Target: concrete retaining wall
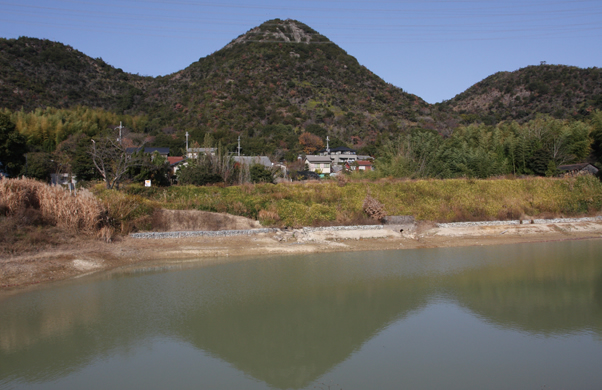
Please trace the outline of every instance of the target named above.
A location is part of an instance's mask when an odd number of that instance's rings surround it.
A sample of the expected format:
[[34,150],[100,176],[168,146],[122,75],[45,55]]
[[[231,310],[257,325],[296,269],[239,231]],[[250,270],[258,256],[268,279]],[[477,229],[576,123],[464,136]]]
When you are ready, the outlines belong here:
[[330,231],[354,230],[372,230],[383,229],[383,225],[358,225],[354,226],[338,226],[316,227],[303,227],[303,231],[307,233],[309,232]]

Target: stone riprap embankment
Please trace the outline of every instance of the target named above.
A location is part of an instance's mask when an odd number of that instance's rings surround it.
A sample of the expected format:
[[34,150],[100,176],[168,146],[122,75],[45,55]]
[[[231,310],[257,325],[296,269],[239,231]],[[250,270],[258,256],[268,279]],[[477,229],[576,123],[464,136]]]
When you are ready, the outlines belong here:
[[489,221],[467,222],[440,223],[436,226],[443,228],[474,226],[484,226],[507,225],[534,224],[545,224],[568,223],[591,222],[602,222],[602,216],[595,217],[575,218],[538,219],[525,219],[521,220],[499,221]]
[[279,229],[271,228],[265,228],[261,229],[235,230],[207,231],[187,231],[165,232],[153,232],[133,233],[129,236],[133,238],[151,239],[178,238],[202,236],[209,237],[220,237],[237,236],[258,234],[265,233],[271,233],[279,231]]
[[[397,225],[357,225],[353,226],[304,227],[300,229],[286,229],[270,228],[239,230],[203,231],[150,232],[136,233],[130,234],[131,238],[152,239],[196,237],[224,237],[252,235],[266,233],[275,233],[288,235],[299,238],[300,235],[308,235],[313,233],[326,232],[337,232],[371,230],[381,230],[385,228],[391,229],[397,227]],[[591,222],[602,222],[602,216],[597,217],[579,218],[536,219],[513,220],[507,221],[488,221],[466,222],[442,223],[437,224],[437,227],[442,228],[481,226],[512,225],[529,224],[547,224],[568,223]],[[409,223],[408,226],[398,225],[404,228],[410,228],[405,231],[413,231],[415,223]]]
[[178,238],[191,237],[221,237],[238,236],[251,235],[265,233],[281,233],[288,232],[292,234],[296,232],[301,233],[309,233],[329,231],[344,231],[367,230],[376,230],[383,229],[384,225],[358,225],[356,226],[339,226],[317,227],[305,227],[301,229],[289,229],[283,230],[276,228],[266,228],[258,229],[236,230],[206,231],[186,231],[164,232],[151,232],[133,233],[129,236],[133,238],[148,239]]

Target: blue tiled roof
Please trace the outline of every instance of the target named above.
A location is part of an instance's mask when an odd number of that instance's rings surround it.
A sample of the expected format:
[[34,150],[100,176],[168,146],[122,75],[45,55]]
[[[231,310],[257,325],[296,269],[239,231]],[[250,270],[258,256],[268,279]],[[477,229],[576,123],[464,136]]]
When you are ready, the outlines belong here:
[[[171,148],[167,147],[145,147],[144,149],[144,153],[153,154],[155,151],[162,155],[168,155]],[[140,151],[141,148],[132,147],[126,149],[126,152],[130,154]]]
[[169,154],[170,148],[168,147],[145,147],[144,151],[147,153],[151,154],[155,152],[155,151],[159,153],[160,154],[165,155]]

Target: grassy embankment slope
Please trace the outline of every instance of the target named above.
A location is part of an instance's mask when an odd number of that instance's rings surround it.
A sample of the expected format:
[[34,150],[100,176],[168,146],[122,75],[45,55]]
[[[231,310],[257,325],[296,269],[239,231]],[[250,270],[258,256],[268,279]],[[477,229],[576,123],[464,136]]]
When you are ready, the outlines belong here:
[[464,179],[400,181],[390,180],[286,184],[262,184],[224,187],[173,186],[166,188],[147,188],[136,185],[129,186],[120,192],[106,190],[96,187],[95,192],[105,203],[114,221],[119,221],[126,229],[152,229],[152,212],[157,208],[176,209],[193,209],[234,214],[257,219],[265,226],[293,226],[346,225],[370,222],[363,209],[364,200],[368,194],[382,203],[387,215],[413,215],[416,219],[442,222],[480,220],[510,220],[528,216],[545,217],[597,215],[602,211],[602,183],[593,177],[555,179],[543,178],[474,180]]
[[[160,230],[168,226],[162,218],[161,209],[214,211],[258,219],[264,226],[291,227],[333,225],[373,224],[378,222],[369,218],[364,209],[364,202],[368,194],[382,204],[386,215],[414,215],[416,219],[441,222],[479,220],[508,220],[521,218],[599,215],[602,211],[602,182],[592,176],[555,179],[545,178],[474,180],[468,179],[397,181],[391,179],[375,181],[361,180],[287,184],[263,184],[223,187],[174,186],[163,188],[147,188],[133,184],[120,190],[107,190],[99,184],[90,192],[83,190],[73,197],[68,191],[29,179],[0,180],[0,249],[0,256],[34,251],[39,252],[55,246],[76,245],[83,240],[99,238],[108,241],[116,235],[125,234],[138,230]],[[229,227],[215,225],[216,229]]]

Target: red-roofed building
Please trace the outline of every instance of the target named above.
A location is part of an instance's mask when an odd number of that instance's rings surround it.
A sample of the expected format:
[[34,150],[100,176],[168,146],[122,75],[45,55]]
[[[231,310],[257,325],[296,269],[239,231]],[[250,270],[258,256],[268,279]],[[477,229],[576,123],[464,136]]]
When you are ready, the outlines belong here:
[[170,156],[166,158],[169,160],[167,161],[171,164],[169,165],[173,165],[180,162],[180,161],[184,160],[184,157],[178,156]]
[[168,156],[167,159],[170,165],[171,170],[173,175],[174,174],[175,174],[179,168],[179,165],[185,162],[187,160],[183,157],[179,156]]
[[369,171],[373,170],[373,166],[371,161],[365,160],[357,160],[357,161],[345,163],[345,169],[351,171]]

